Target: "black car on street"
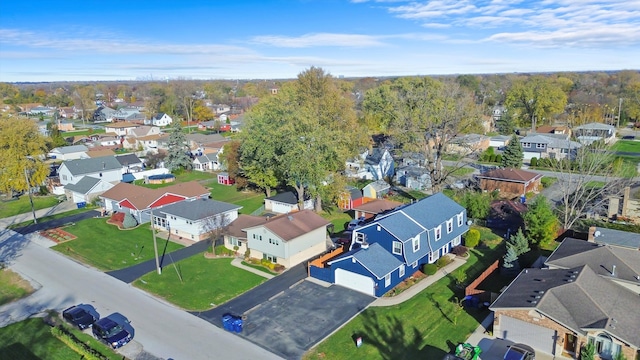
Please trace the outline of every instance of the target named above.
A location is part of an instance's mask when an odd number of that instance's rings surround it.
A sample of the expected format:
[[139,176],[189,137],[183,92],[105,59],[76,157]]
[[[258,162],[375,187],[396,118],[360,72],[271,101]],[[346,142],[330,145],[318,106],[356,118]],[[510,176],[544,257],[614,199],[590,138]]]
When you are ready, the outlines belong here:
[[133,336],[131,333],[124,328],[124,324],[121,324],[108,317],[106,317],[97,321],[93,324],[92,331],[95,337],[115,349],[122,347],[132,340]]
[[97,320],[95,316],[90,313],[89,311],[84,308],[77,305],[75,305],[64,310],[62,314],[63,318],[70,323],[76,326],[81,330],[92,327],[93,323]]

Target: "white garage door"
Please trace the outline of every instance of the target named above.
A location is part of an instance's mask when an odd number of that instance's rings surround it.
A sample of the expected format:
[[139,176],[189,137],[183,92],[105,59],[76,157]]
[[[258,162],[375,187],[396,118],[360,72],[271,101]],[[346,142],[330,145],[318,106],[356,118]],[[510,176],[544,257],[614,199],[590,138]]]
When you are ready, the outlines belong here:
[[292,209],[290,205],[285,204],[277,202],[274,202],[272,206],[272,211],[276,213],[283,214],[285,214],[291,212]]
[[337,269],[335,273],[335,284],[343,286],[375,297],[374,288],[374,283],[372,279],[368,277],[348,271],[341,269]]
[[516,343],[522,343],[531,346],[537,351],[542,351],[549,354],[555,354],[555,344],[556,334],[555,330],[550,329],[502,315],[500,317],[500,333],[495,335],[497,336]]

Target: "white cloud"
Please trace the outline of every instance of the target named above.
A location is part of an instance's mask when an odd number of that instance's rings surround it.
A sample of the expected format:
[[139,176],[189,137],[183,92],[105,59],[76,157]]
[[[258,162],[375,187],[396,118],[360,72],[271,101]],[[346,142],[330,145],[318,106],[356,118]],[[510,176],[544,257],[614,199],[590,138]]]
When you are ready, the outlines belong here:
[[253,38],[252,41],[255,43],[277,47],[296,48],[303,48],[323,46],[354,47],[376,47],[386,45],[377,37],[368,35],[352,34],[319,33],[307,34],[297,37],[273,35],[259,36]]

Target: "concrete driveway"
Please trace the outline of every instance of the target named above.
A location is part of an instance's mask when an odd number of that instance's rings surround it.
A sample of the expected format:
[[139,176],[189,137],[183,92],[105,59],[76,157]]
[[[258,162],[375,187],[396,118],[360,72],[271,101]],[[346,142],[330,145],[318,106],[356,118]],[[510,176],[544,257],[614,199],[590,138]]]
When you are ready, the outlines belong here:
[[246,314],[243,331],[238,335],[286,359],[300,359],[305,352],[328,336],[366,308],[375,298],[362,293],[339,286],[333,285],[328,287],[306,280],[286,290],[281,294],[263,303]]
[[[503,360],[508,347],[514,344],[513,342],[507,340],[489,337],[484,337],[476,344],[482,349],[482,353],[480,355],[480,360]],[[554,357],[553,355],[540,352],[536,350],[536,360],[542,360],[565,359],[562,357]]]

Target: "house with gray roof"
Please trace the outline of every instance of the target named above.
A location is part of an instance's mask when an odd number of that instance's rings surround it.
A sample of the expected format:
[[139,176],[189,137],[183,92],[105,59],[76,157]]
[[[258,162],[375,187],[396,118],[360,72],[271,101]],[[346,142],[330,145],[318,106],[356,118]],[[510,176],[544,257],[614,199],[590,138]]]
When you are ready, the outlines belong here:
[[570,140],[569,135],[563,134],[543,134],[533,133],[519,139],[523,149],[523,153],[525,162],[529,161],[534,157],[538,159],[544,158],[557,159],[574,159],[578,149],[582,147],[581,143]]
[[393,210],[377,216],[374,220],[354,229],[351,234],[351,242],[347,251],[327,260],[322,266],[310,266],[310,276],[343,286],[377,297],[382,296],[427,264],[433,263],[450,252],[452,248],[462,243],[462,236],[469,230],[465,209],[442,193],[438,193],[414,203],[398,207]]
[[498,297],[489,307],[494,313],[494,336],[514,342],[521,342],[532,346],[537,352],[578,359],[581,347],[588,343],[593,343],[600,359],[613,359],[621,353],[628,359],[636,359],[640,345],[640,302],[637,294],[619,285],[608,277],[601,275],[601,270],[589,263],[568,268],[540,269],[525,269],[516,278]]
[[640,234],[618,230],[599,227],[591,227],[589,230],[588,237],[589,241],[595,242],[599,244],[611,245],[625,248],[633,250],[640,250]]
[[95,199],[106,191],[112,188],[114,184],[89,176],[83,176],[77,183],[73,184],[70,183],[64,186],[64,189],[66,197],[76,203],[90,203]]
[[614,126],[608,124],[598,123],[589,123],[574,128],[573,132],[576,138],[581,144],[588,145],[596,141],[601,140],[605,142],[606,144],[610,144],[615,141],[616,135],[616,130]]
[[79,159],[66,161],[61,164],[58,171],[61,185],[65,186],[68,184],[75,184],[80,181],[83,177],[88,176],[110,183],[116,184],[122,180],[122,166],[115,156],[106,156],[103,157]]
[[154,227],[170,232],[170,235],[194,241],[200,241],[206,239],[211,232],[224,228],[238,218],[238,210],[243,207],[236,205],[214,200],[207,198],[190,199],[173,203],[162,207],[154,214]]
[[70,160],[79,159],[86,155],[87,150],[88,152],[88,147],[84,145],[73,145],[69,146],[57,147],[47,153],[47,157],[57,160]]
[[345,173],[346,176],[356,178],[370,180],[381,180],[392,177],[395,173],[394,160],[389,150],[385,147],[376,147],[371,149],[367,149],[354,158],[350,159],[346,162]]
[[142,160],[132,153],[128,154],[118,155],[117,154],[116,159],[122,165],[122,174],[129,173],[139,172],[143,170],[143,164]]

